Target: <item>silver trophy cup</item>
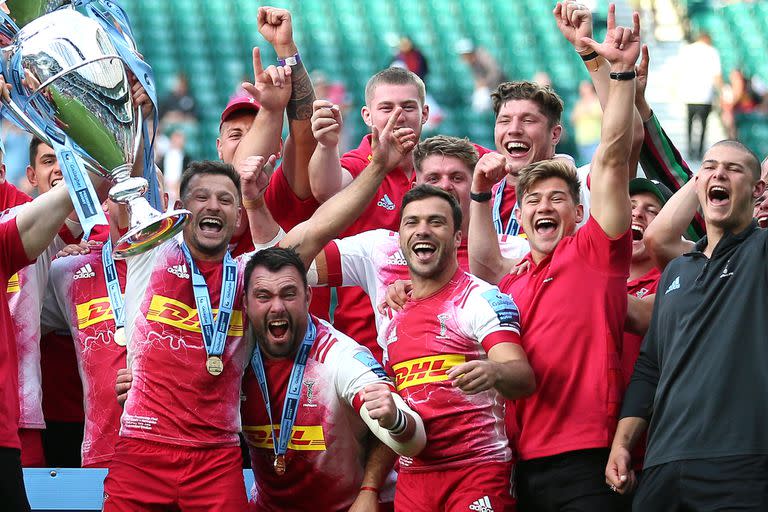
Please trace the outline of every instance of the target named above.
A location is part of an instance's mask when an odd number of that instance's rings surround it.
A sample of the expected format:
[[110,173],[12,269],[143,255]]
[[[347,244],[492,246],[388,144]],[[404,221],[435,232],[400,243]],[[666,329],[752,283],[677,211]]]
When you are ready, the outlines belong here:
[[152,208],[144,196],[149,184],[145,179],[130,175],[141,141],[142,117],[140,111],[135,115],[130,86],[125,67],[108,35],[97,22],[70,8],[62,8],[27,22],[3,50],[5,60],[12,64],[11,69],[23,69],[25,78],[20,96],[26,99],[21,106],[18,100],[5,104],[15,117],[33,134],[51,145],[51,134],[65,135],[71,142],[71,147],[84,161],[87,170],[114,183],[109,193],[111,199],[126,206],[130,215],[130,229],[118,242],[114,250],[114,258],[123,258],[146,251],[178,233],[190,214],[187,210],[174,210],[161,213]]

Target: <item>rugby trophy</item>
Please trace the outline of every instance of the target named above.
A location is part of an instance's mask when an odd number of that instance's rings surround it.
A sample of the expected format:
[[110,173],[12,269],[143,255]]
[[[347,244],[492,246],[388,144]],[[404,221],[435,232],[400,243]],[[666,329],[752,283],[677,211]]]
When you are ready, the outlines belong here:
[[[86,235],[95,224],[103,223],[105,219],[92,185],[84,174],[84,169],[113,183],[108,196],[114,201],[125,205],[130,215],[130,228],[114,247],[114,258],[119,259],[147,251],[178,233],[190,215],[187,210],[173,210],[162,213],[153,208],[145,196],[150,183],[143,177],[131,177],[131,171],[144,138],[144,176],[156,181],[154,166],[147,152],[150,142],[146,123],[140,110],[134,108],[126,67],[144,84],[152,72],[138,72],[127,61],[135,50],[130,32],[121,28],[118,18],[86,16],[61,0],[8,2],[12,14],[2,14],[0,41],[3,45],[3,76],[12,86],[10,102],[3,100],[3,115],[53,147]],[[16,11],[16,5],[26,5],[28,9]],[[89,4],[88,0],[74,3]]]

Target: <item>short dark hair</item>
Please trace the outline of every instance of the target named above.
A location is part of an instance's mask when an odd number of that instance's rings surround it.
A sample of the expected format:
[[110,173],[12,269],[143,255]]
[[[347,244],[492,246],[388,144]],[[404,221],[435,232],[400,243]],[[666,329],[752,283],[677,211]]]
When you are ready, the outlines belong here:
[[516,100],[529,100],[535,103],[547,118],[550,126],[559,125],[564,105],[563,101],[557,93],[548,85],[542,85],[528,81],[502,82],[491,95],[493,108],[494,112],[497,117],[502,106],[509,101]]
[[432,185],[423,184],[415,187],[408,191],[403,198],[400,211],[401,219],[404,209],[409,203],[433,197],[437,197],[446,201],[451,208],[454,225],[454,232],[460,231],[463,218],[461,209],[459,204],[455,197],[449,193],[439,188]]
[[37,137],[33,136],[30,141],[29,146],[29,165],[33,168],[35,168],[35,162],[38,150],[39,145],[44,144],[44,141]]
[[575,168],[567,162],[559,158],[555,159],[545,160],[529,164],[520,170],[516,191],[518,205],[522,205],[523,197],[534,184],[540,181],[551,178],[558,178],[564,181],[567,185],[570,194],[576,204],[580,204],[580,182]]
[[259,251],[254,254],[246,264],[244,272],[244,285],[246,289],[246,293],[252,273],[256,267],[263,267],[272,272],[276,272],[286,267],[292,267],[296,269],[301,277],[305,288],[308,286],[305,266],[301,259],[293,248],[270,247]]
[[216,161],[204,160],[206,161],[194,161],[188,164],[182,174],[181,178],[179,195],[182,200],[185,196],[190,182],[192,178],[198,175],[222,175],[230,178],[234,184],[237,190],[237,201],[240,202],[241,188],[240,178],[239,175],[232,165]]
[[414,162],[415,169],[420,172],[422,163],[429,156],[436,155],[456,158],[466,165],[472,174],[479,158],[477,150],[471,142],[466,138],[460,138],[442,135],[438,135],[426,139],[418,143],[413,152]]
[[406,69],[397,67],[391,67],[383,70],[372,76],[368,81],[365,88],[365,100],[367,105],[373,96],[376,88],[381,84],[400,85],[412,85],[417,88],[420,104],[423,106],[426,100],[426,94],[424,82],[414,73]]
[[762,172],[760,159],[754,152],[740,141],[733,139],[726,139],[717,142],[710,147],[714,147],[724,145],[738,149],[746,153],[749,157],[748,166],[756,180],[760,180]]

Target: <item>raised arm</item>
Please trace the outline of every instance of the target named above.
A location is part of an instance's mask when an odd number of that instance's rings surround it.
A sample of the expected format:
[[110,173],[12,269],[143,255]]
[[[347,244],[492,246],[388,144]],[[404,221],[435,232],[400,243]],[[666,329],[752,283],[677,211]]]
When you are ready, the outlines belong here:
[[291,13],[287,10],[274,7],[259,7],[257,19],[259,32],[274,48],[279,60],[285,61],[292,71],[292,91],[286,110],[289,126],[289,136],[284,146],[282,168],[286,180],[296,196],[300,199],[307,199],[312,193],[310,186],[308,166],[316,145],[311,126],[312,106],[315,94],[309,75],[300,56],[293,60],[299,53],[293,37]]
[[323,203],[351,183],[353,179],[352,175],[341,166],[339,149],[338,145],[343,124],[340,106],[323,99],[314,102],[311,122],[314,136],[317,141],[317,145],[309,163],[309,177],[312,193],[318,202]]
[[473,199],[470,206],[470,215],[468,239],[468,248],[470,272],[476,276],[492,284],[498,284],[501,280],[511,269],[517,261],[503,257],[498,242],[497,234],[492,220],[491,191],[494,184],[499,182],[506,174],[506,159],[498,153],[487,153],[480,158],[474,170],[471,191]]
[[[610,238],[617,238],[629,230],[631,219],[631,208],[628,190],[629,176],[629,155],[632,143],[635,87],[635,64],[640,52],[640,36],[639,13],[633,13],[633,28],[615,27],[607,32],[605,40],[602,45],[586,37],[581,41],[609,61],[612,75],[622,79],[611,79],[608,101],[605,108],[602,125],[601,141],[593,159],[591,174],[591,214]],[[609,26],[612,26],[612,17],[609,12]]]
[[279,244],[284,247],[293,247],[307,266],[329,241],[335,238],[356,219],[373,198],[387,173],[395,169],[402,157],[414,148],[417,142],[417,137],[414,131],[408,128],[400,128],[394,132],[398,116],[403,112],[400,106],[392,114],[384,130],[380,133],[374,128],[372,140],[372,161],[360,175],[347,187],[320,206],[310,219],[292,229]]
[[644,241],[655,264],[660,270],[664,269],[668,263],[677,257],[693,249],[694,243],[688,240],[683,239],[683,235],[688,227],[692,219],[697,213],[699,202],[695,189],[695,179],[689,181],[667,201],[659,213],[648,226],[644,234]]
[[74,209],[66,186],[63,181],[47,192],[39,196],[19,209],[16,219],[17,226],[25,252],[29,260],[35,260],[49,246],[64,223],[66,218]]
[[275,222],[264,201],[264,193],[269,183],[270,177],[277,157],[273,155],[268,158],[261,156],[251,156],[238,163],[236,168],[241,180],[241,192],[242,202],[241,206],[245,211],[248,219],[250,232],[253,243],[256,248],[275,245],[279,237],[283,233],[279,225]]

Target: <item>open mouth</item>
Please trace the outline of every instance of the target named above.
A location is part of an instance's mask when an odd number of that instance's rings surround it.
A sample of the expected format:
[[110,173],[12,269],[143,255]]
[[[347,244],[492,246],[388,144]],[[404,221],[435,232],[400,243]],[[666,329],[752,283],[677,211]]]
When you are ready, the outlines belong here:
[[51,186],[52,188],[59,184],[63,179],[64,178],[56,178],[58,179],[54,179],[51,183]]
[[633,223],[631,226],[632,236],[633,241],[639,241],[643,239],[644,233],[644,227],[638,224]]
[[203,217],[198,224],[201,231],[207,233],[218,233],[222,231],[223,227],[223,223],[221,219],[214,217]]
[[557,227],[557,223],[554,219],[548,218],[543,218],[536,221],[534,225],[534,229],[538,235],[547,235],[552,234],[556,231]]
[[757,220],[759,227],[764,228],[768,228],[768,212],[762,214],[757,217]]
[[436,251],[436,247],[434,244],[427,242],[418,242],[412,246],[412,251],[416,256],[419,261],[423,262],[427,261],[434,255]]
[[273,320],[268,322],[267,326],[270,333],[274,338],[279,339],[285,336],[288,331],[289,327],[289,322],[283,318],[278,320]]
[[508,154],[515,158],[519,158],[524,156],[528,153],[530,149],[530,145],[523,142],[517,141],[511,141],[506,143],[504,147]]
[[720,206],[727,205],[730,199],[730,195],[727,189],[721,186],[716,185],[709,188],[708,193],[708,197],[709,203],[715,206]]

